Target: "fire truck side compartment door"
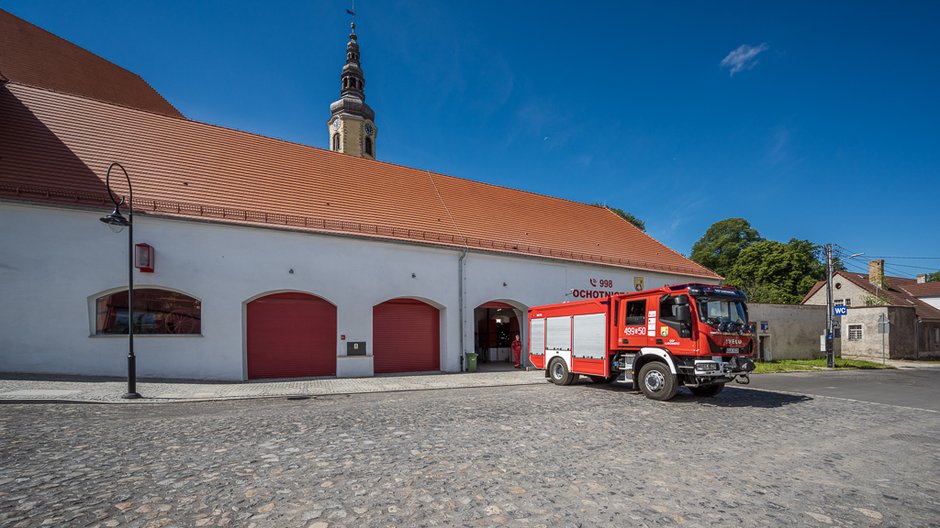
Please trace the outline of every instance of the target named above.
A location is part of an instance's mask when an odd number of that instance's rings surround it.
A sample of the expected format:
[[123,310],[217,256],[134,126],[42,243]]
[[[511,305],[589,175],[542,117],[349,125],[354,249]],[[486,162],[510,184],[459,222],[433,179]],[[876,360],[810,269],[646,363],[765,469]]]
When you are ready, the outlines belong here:
[[595,314],[577,315],[573,317],[574,322],[573,337],[573,346],[572,355],[576,358],[604,359],[606,350],[605,344],[606,318],[606,313]]
[[571,370],[571,316],[561,316],[559,317],[550,317],[546,319],[545,365],[547,367],[550,361],[555,357],[561,357],[565,362],[569,370]]
[[532,355],[545,355],[545,319],[532,319],[530,322],[530,346],[529,353]]

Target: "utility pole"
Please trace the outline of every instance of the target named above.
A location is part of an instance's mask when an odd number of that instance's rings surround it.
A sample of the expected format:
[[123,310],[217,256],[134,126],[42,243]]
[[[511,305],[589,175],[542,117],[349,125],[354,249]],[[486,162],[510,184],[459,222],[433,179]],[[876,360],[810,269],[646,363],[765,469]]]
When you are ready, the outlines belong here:
[[826,330],[825,339],[825,349],[828,368],[835,368],[833,344],[833,307],[832,284],[832,277],[833,273],[832,266],[832,244],[826,244],[825,249],[826,256],[827,274],[826,286],[827,310]]

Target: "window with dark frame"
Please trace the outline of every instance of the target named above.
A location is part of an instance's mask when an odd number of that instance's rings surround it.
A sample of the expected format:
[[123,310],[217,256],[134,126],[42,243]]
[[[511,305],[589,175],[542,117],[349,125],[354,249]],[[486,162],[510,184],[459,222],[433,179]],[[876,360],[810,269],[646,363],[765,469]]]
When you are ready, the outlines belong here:
[[849,341],[858,341],[862,339],[863,335],[862,324],[849,324],[848,327],[848,337]]
[[[201,335],[201,301],[184,294],[167,290],[151,288],[134,289],[134,334],[193,335]],[[96,335],[119,335],[128,333],[128,291],[124,290],[100,297],[96,301]]]
[[638,300],[626,302],[625,319],[625,325],[629,325],[633,326],[638,325],[646,325],[646,299]]

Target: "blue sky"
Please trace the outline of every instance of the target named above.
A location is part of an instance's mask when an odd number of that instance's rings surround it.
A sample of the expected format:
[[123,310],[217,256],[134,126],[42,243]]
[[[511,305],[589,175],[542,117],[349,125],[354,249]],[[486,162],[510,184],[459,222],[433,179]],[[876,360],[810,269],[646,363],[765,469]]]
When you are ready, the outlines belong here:
[[[376,112],[380,160],[585,202],[601,201],[630,211],[646,221],[650,234],[684,254],[715,220],[744,216],[764,237],[784,241],[792,237],[834,243],[867,256],[940,256],[940,3],[782,2],[776,4],[689,2],[518,2],[406,0],[394,1],[359,0],[356,4],[367,100]],[[337,98],[349,21],[342,1],[268,2],[74,1],[0,0],[1,7],[143,76],[189,118],[326,148],[328,104]],[[887,259],[889,274],[909,276],[940,267],[940,260]]]

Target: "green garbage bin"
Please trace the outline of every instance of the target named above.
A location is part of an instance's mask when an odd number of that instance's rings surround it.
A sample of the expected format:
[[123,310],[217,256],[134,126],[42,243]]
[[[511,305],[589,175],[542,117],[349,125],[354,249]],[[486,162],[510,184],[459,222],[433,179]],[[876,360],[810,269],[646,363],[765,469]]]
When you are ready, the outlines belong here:
[[466,355],[467,361],[467,365],[466,370],[469,372],[474,372],[477,370],[477,366],[478,354],[474,353],[467,353]]

